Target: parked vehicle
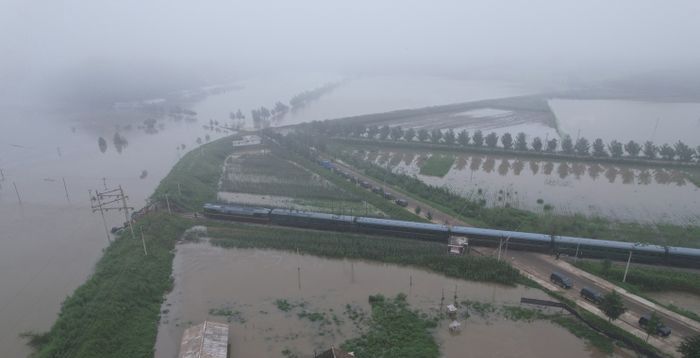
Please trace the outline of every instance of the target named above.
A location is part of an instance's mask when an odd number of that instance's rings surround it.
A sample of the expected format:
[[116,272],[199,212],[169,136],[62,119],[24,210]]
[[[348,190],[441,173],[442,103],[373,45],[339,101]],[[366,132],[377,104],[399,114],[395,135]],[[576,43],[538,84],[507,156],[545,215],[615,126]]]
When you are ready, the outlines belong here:
[[388,200],[394,200],[395,198],[395,197],[392,193],[388,192],[384,192],[383,195],[384,198]]
[[377,194],[381,194],[383,193],[383,189],[378,187],[373,187],[372,190],[373,193]]
[[366,188],[370,188],[371,186],[372,185],[368,182],[363,180],[362,179],[359,183],[361,187]]
[[402,207],[406,207],[408,204],[409,203],[405,200],[401,199],[396,199],[395,202],[398,205]]
[[570,289],[573,287],[573,283],[571,279],[568,277],[562,274],[557,272],[553,272],[550,276],[550,281],[555,284],[560,286],[561,287],[566,289]]
[[[657,327],[657,329],[656,334],[663,337],[668,337],[671,333],[671,329],[667,326],[662,323]],[[646,315],[641,316],[639,320],[639,324],[642,328],[646,327],[649,321],[651,316],[650,314],[646,314]]]
[[587,300],[596,304],[600,304],[601,303],[603,299],[603,295],[599,292],[595,290],[588,287],[585,287],[581,289],[580,293],[581,297]]

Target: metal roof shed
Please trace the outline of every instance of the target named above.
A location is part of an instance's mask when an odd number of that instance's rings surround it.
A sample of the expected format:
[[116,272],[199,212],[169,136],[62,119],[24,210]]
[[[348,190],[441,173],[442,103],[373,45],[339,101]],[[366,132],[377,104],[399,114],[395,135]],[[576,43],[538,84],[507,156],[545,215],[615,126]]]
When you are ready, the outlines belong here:
[[228,351],[228,336],[229,328],[228,324],[218,323],[216,322],[206,321],[202,323],[191,327],[185,330],[183,334],[180,349],[179,358],[226,358]]

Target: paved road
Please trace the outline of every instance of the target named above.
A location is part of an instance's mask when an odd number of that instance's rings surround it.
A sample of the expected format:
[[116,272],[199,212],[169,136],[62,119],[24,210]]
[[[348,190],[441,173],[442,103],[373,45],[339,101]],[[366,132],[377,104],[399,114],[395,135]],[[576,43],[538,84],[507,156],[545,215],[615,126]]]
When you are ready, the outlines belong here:
[[[593,288],[603,293],[608,292],[614,289],[622,294],[628,312],[614,323],[629,332],[645,339],[647,335],[639,328],[638,321],[640,316],[656,310],[661,317],[663,322],[671,328],[673,332],[670,337],[664,338],[651,337],[648,342],[663,351],[672,355],[677,355],[676,348],[684,336],[700,334],[700,324],[656,305],[626,291],[604,280],[581,271],[561,260],[556,260],[550,256],[529,252],[510,250],[505,255],[505,249],[502,254],[511,264],[532,279],[551,290],[561,293],[582,307],[599,316],[606,317],[597,307],[579,297],[580,288],[585,287]],[[417,206],[421,206],[423,215],[430,211],[435,223],[470,226],[468,224],[396,189],[365,175],[347,164],[340,162],[336,162],[338,168],[368,182],[374,186],[382,187],[408,202],[407,210],[414,211]],[[549,281],[549,275],[554,271],[558,271],[571,277],[574,283],[574,289],[565,290],[553,285]],[[481,248],[476,251],[488,255],[496,255],[496,250],[485,248]]]

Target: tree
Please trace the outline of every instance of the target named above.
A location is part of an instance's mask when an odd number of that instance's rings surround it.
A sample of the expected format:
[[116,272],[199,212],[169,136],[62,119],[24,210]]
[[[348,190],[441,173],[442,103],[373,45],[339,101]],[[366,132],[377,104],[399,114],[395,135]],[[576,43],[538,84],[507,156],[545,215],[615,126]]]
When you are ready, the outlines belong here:
[[431,212],[427,212],[426,214],[426,218],[429,220],[432,220],[433,218],[432,214]]
[[574,152],[574,147],[573,142],[570,136],[566,135],[562,140],[561,146],[562,150],[565,154],[573,154]]
[[609,319],[609,321],[615,320],[621,316],[626,310],[621,297],[616,291],[612,291],[604,296],[600,304],[601,309]]
[[645,157],[648,159],[655,159],[658,152],[658,147],[654,145],[651,141],[646,141],[644,144],[643,152]]
[[387,125],[383,126],[382,126],[379,131],[379,138],[382,140],[386,140],[389,135],[391,131],[390,127]]
[[659,148],[659,153],[664,160],[673,160],[676,155],[674,148],[667,144],[665,144]]
[[468,146],[470,141],[469,131],[468,133],[466,130],[461,130],[463,131],[460,131],[457,138],[457,142],[462,146]]
[[498,141],[498,136],[495,132],[491,132],[486,136],[484,140],[487,146],[491,148],[496,148]]
[[519,133],[518,133],[516,137],[515,146],[516,150],[523,151],[527,151],[528,149],[527,141],[527,137],[525,133],[521,132]]
[[574,148],[577,154],[580,155],[589,155],[590,146],[589,142],[586,138],[582,137],[577,140],[575,145]]
[[675,152],[678,156],[680,161],[684,162],[688,162],[692,161],[693,157],[695,154],[695,150],[687,145],[681,141],[678,141],[674,146]]
[[418,131],[418,138],[420,142],[426,142],[429,138],[430,136],[428,131],[424,128],[423,128]]
[[504,149],[511,150],[513,147],[513,139],[510,133],[506,133],[501,136],[501,142]]
[[608,146],[608,151],[609,149],[610,155],[614,158],[618,158],[622,157],[624,151],[623,150],[623,145],[622,143],[617,141],[618,140],[612,140]]
[[420,215],[420,214],[422,210],[422,209],[420,206],[416,206],[414,210],[415,214]]
[[652,312],[644,328],[644,329],[647,334],[646,340],[648,341],[649,336],[653,334],[656,334],[658,330],[661,326],[662,325],[660,317],[655,313],[657,312]]
[[[607,151],[606,151],[604,142],[601,138],[597,138],[593,143],[593,156],[598,157],[607,157],[608,155]],[[586,154],[588,154],[588,151],[586,151]]]
[[102,153],[105,153],[107,149],[107,142],[103,137],[99,137],[98,141],[98,145]]
[[441,130],[437,128],[436,128],[431,131],[431,133],[430,138],[433,143],[439,143],[443,135]]
[[557,148],[558,142],[556,138],[550,139],[552,140],[547,141],[546,151],[549,152],[555,152]]
[[641,145],[632,140],[630,140],[624,147],[625,151],[632,157],[637,157],[639,154],[641,150]]
[[390,137],[391,135],[392,140],[397,141],[401,138],[402,138],[404,134],[403,130],[400,126],[396,126],[391,129]]
[[416,134],[416,132],[414,128],[408,128],[404,133],[404,140],[410,142],[415,138]]
[[472,140],[475,146],[480,147],[484,144],[484,137],[481,131],[482,130],[477,130],[472,137]]
[[368,138],[370,139],[374,139],[379,132],[379,128],[375,125],[371,126],[370,126],[368,130]]
[[449,145],[453,145],[455,143],[456,137],[455,132],[451,129],[448,130],[448,131],[444,133],[443,138],[444,138],[444,142]]
[[245,119],[245,116],[239,108],[236,113],[236,119],[240,120]]
[[203,144],[202,143],[202,139],[203,138],[199,137],[196,139],[196,143],[199,145]]
[[681,353],[683,358],[700,358],[700,335],[696,335],[694,336],[689,336],[685,337],[678,348],[678,352]]
[[543,147],[543,143],[541,138],[539,137],[535,137],[532,142],[531,146],[533,150],[537,152],[541,152]]

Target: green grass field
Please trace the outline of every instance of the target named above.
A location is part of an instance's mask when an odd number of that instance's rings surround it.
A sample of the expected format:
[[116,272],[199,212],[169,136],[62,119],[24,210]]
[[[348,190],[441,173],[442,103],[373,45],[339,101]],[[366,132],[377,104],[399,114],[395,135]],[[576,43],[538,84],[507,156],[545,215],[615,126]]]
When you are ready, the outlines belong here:
[[425,175],[440,177],[442,177],[446,175],[452,167],[455,161],[455,157],[451,155],[434,155],[427,159],[420,168],[420,174]]

